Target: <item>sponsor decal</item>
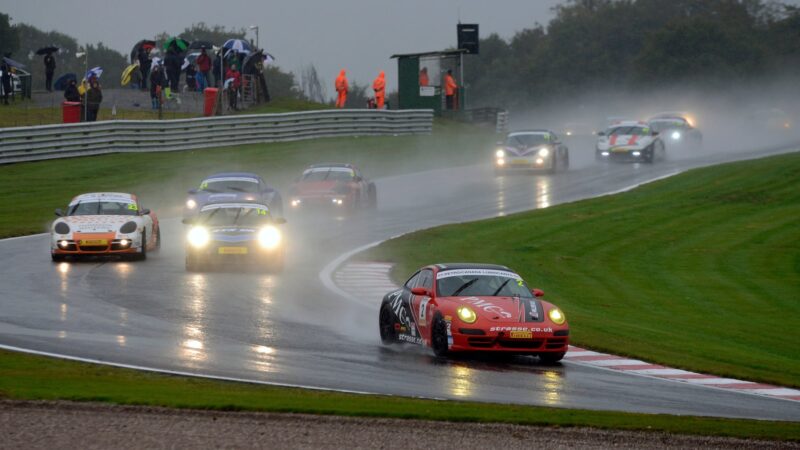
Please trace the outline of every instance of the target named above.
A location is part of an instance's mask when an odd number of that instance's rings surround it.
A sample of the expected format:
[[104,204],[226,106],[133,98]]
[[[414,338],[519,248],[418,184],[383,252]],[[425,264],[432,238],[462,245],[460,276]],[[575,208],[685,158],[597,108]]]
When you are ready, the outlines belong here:
[[531,300],[529,300],[530,310],[530,316],[534,319],[538,320],[540,317],[538,307],[535,301]]
[[398,335],[398,340],[420,345],[423,344],[423,339],[419,337],[414,337],[403,334],[399,334],[401,335]]
[[531,339],[532,337],[532,332],[523,330],[524,331],[511,331],[510,334],[510,338],[515,339]]
[[517,274],[509,271],[489,269],[457,269],[455,270],[443,270],[438,272],[436,276],[437,280],[457,276],[493,276],[509,278],[521,280],[521,277]]
[[135,203],[135,201],[131,195],[119,193],[96,193],[94,194],[85,194],[74,197],[68,206],[72,206],[81,202],[101,202]]
[[517,332],[527,332],[548,333],[552,333],[554,329],[547,327],[543,328],[533,327],[507,326],[498,326],[496,327],[490,327],[489,330],[491,332],[508,332],[512,333]]
[[246,182],[255,184],[259,182],[255,178],[249,177],[213,177],[203,181],[201,184],[201,189],[207,188],[209,183],[224,182]]
[[407,309],[404,307],[402,295],[402,291],[398,291],[391,295],[390,306],[401,325],[402,326],[408,328],[413,333],[415,332],[415,328],[413,325],[412,321],[407,312]]
[[512,314],[500,307],[490,302],[481,299],[476,297],[467,297],[460,300],[482,310],[488,313],[496,314],[505,318],[511,318]]
[[254,209],[254,208],[258,210],[257,215],[266,215],[269,210],[267,206],[261,204],[247,203],[214,203],[216,204],[205,205],[201,210],[201,212],[204,212],[216,209],[225,209],[229,208],[234,209]]
[[420,303],[419,316],[419,325],[422,326],[426,326],[427,312],[426,312],[429,301],[430,303],[430,298],[425,297]]
[[335,172],[341,172],[348,173],[352,176],[354,176],[354,172],[352,169],[345,167],[319,167],[315,168],[308,169],[303,172],[304,175],[309,173],[322,172],[328,172],[326,171]]

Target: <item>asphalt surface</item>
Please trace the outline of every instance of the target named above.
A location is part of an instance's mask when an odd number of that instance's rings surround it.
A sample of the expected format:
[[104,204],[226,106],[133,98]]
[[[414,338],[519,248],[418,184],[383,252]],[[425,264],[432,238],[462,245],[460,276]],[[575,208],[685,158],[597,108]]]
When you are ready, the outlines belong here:
[[146,262],[93,261],[52,264],[48,254],[48,236],[38,236],[0,241],[0,344],[130,365],[265,382],[397,395],[607,410],[800,421],[800,403],[735,393],[569,364],[541,366],[536,359],[440,361],[422,349],[381,346],[377,331],[377,297],[373,306],[345,299],[326,290],[318,279],[319,271],[339,254],[362,245],[416,229],[512,213],[604,194],[694,167],[791,151],[786,146],[757,152],[705,154],[648,165],[595,165],[589,152],[573,152],[573,170],[553,175],[494,177],[490,166],[447,168],[377,180],[379,211],[345,218],[287,215],[288,260],[282,275],[237,272],[192,274],[184,271],[182,226],[177,219],[162,219],[163,250],[149,254]]

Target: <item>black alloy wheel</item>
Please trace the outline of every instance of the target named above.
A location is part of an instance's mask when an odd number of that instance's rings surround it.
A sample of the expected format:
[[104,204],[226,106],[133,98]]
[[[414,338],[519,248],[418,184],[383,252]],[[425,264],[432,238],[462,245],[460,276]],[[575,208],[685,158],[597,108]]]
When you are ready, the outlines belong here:
[[395,322],[394,314],[389,303],[385,303],[380,307],[379,318],[379,331],[382,343],[387,345],[399,342],[398,341],[398,336],[397,331],[395,328]]
[[431,346],[434,352],[437,357],[446,357],[449,351],[448,345],[447,325],[440,313],[437,313],[433,321],[431,335]]

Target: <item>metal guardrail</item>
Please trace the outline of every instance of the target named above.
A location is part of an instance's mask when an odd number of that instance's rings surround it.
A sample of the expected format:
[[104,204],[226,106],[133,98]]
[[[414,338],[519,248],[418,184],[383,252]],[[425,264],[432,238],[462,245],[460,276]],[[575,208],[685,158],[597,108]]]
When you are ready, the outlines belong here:
[[366,110],[328,110],[277,114],[243,115],[158,121],[115,121],[8,128],[0,128],[0,164],[126,152],[173,151],[231,145],[289,141],[329,137],[425,134],[432,133],[433,110]]

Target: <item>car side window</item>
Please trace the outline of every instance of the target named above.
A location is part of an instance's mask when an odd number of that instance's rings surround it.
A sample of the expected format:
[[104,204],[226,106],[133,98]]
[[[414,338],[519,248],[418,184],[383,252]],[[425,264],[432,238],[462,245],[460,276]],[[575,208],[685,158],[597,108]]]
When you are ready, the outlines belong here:
[[420,272],[420,275],[417,286],[419,287],[423,287],[428,289],[432,289],[433,285],[433,271],[429,269],[425,269]]
[[411,289],[416,286],[417,280],[418,280],[420,276],[420,272],[416,272],[404,285],[404,287],[410,290]]

